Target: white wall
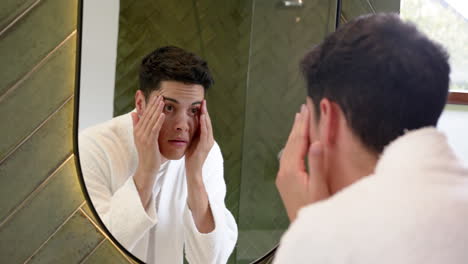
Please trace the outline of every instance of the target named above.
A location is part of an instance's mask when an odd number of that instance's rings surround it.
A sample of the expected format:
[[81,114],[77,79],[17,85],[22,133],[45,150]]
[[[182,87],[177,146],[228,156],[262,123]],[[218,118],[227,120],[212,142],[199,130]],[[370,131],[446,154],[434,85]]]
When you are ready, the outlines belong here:
[[468,106],[456,105],[448,105],[442,115],[440,119],[438,124],[438,128],[446,134],[448,138],[449,143],[452,147],[459,158],[463,161],[466,166],[468,166]]
[[85,128],[110,119],[113,117],[113,107],[116,65],[118,29],[119,9],[119,0],[83,0],[82,40],[81,61],[79,118],[79,132]]

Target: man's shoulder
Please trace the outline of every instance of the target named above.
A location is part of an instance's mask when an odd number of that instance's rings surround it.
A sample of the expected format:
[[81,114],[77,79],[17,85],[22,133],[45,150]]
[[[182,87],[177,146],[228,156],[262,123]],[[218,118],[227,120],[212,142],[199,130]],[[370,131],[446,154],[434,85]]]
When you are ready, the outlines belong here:
[[379,190],[383,189],[382,184],[376,176],[371,175],[364,178],[342,190],[329,198],[304,207],[299,211],[297,219],[291,226],[292,231],[304,234],[311,231],[316,237],[320,235],[323,230],[327,231],[323,234],[328,237],[333,236],[340,236],[343,238],[353,232],[360,232],[361,226],[365,222],[372,224],[372,219],[377,209],[382,207],[380,202],[385,195]]
[[327,199],[312,204],[302,208],[298,213],[296,220],[292,223],[282,238],[279,253],[280,264],[287,259],[293,258],[296,263],[309,263],[312,261],[320,262],[333,260],[334,263],[342,262],[344,256],[355,247],[354,242],[366,225],[361,222],[362,218],[366,222],[373,223],[366,215],[367,209],[372,210],[370,207],[378,206],[376,201],[375,205],[369,202],[372,198],[372,192],[373,186],[377,184],[372,175],[346,188]]
[[[395,254],[384,263],[398,263],[399,258],[404,259],[412,253],[416,259],[424,259],[426,252],[435,252],[434,244],[427,244],[425,239],[433,239],[438,242],[452,235],[446,244],[466,238],[466,226],[463,220],[468,216],[466,196],[454,196],[455,190],[448,184],[435,184],[430,181],[409,181],[404,178],[378,174],[366,177],[351,185],[327,199],[307,206],[300,210],[297,218],[292,224],[282,239],[283,249],[280,258],[295,257],[299,260],[294,263],[310,263],[312,260],[318,262],[338,263],[347,262],[351,257],[358,261],[366,259],[368,263],[377,263],[390,244],[400,245],[403,240],[406,247],[394,247]],[[445,228],[435,228],[442,223]],[[454,249],[453,254],[461,253]]]
[[214,141],[214,143],[209,153],[208,154],[206,161],[210,163],[213,162],[223,162],[223,156],[220,147],[216,141]]
[[129,125],[132,126],[130,113],[118,116],[106,121],[87,128],[80,132],[79,135],[80,137],[85,136],[83,137],[102,136],[111,136],[122,131],[129,129]]
[[84,151],[102,151],[112,153],[118,150],[119,153],[125,150],[129,150],[133,144],[132,129],[132,123],[130,114],[125,114],[88,128],[79,133],[78,142],[80,153]]

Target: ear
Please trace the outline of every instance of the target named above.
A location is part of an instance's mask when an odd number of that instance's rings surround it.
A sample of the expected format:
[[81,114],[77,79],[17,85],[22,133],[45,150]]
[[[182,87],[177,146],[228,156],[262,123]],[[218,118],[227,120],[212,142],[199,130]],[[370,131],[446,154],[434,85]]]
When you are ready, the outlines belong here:
[[321,139],[323,143],[328,146],[333,146],[336,142],[339,125],[339,120],[340,120],[339,116],[341,112],[338,105],[326,98],[323,98],[320,102],[320,120],[319,122]]
[[137,113],[140,116],[142,116],[146,107],[146,102],[144,94],[141,90],[137,90],[136,94],[135,95],[135,105]]

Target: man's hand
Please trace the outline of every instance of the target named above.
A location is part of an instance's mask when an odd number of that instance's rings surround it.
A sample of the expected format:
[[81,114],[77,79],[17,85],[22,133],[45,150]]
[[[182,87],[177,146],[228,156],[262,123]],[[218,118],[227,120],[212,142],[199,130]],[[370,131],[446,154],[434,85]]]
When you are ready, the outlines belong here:
[[[306,106],[302,105],[300,113],[296,114],[294,124],[286,145],[283,151],[280,161],[280,168],[276,180],[276,184],[286,209],[289,218],[291,222],[296,218],[298,210],[304,206],[329,197],[329,192],[324,173],[323,162],[323,146],[319,141],[309,144],[309,130],[310,114]],[[305,160],[306,154],[308,157],[309,173],[306,171]]]
[[208,196],[203,182],[202,169],[204,163],[210,151],[214,144],[214,140],[211,121],[206,106],[206,100],[203,100],[201,108],[199,129],[185,155],[185,161],[187,180],[187,185],[188,193],[187,202],[192,214],[197,229],[202,233],[208,233],[215,229],[214,219],[209,204]]
[[199,172],[201,173],[202,168],[207,156],[211,149],[214,144],[214,140],[211,121],[207,109],[206,104],[206,100],[203,100],[201,107],[201,111],[199,121],[199,129],[194,138],[192,142],[185,155],[185,161],[187,174],[193,175]]
[[159,149],[158,139],[160,130],[164,122],[165,116],[162,112],[164,105],[164,101],[162,100],[162,96],[154,97],[149,100],[148,104],[142,116],[140,118],[136,112],[131,113],[133,124],[133,130],[134,140],[138,154],[138,166],[135,174],[133,178],[141,199],[144,208],[147,208],[151,197],[156,175],[162,162],[162,156]]

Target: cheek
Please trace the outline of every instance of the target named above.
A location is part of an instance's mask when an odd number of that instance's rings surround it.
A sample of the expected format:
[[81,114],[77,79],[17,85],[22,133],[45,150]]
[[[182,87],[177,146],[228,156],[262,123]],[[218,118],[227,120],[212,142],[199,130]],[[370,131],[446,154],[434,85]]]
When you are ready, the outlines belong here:
[[165,141],[169,140],[171,123],[172,123],[170,117],[169,119],[167,115],[165,119],[165,120],[160,130],[159,134],[158,141],[161,147],[161,143],[165,142]]
[[199,117],[197,116],[193,117],[191,117],[188,122],[189,128],[190,137],[193,138],[193,137],[199,129]]
[[172,122],[171,123],[171,119],[166,116],[165,120],[161,128],[160,133],[160,137],[161,135],[165,136],[168,132]]

